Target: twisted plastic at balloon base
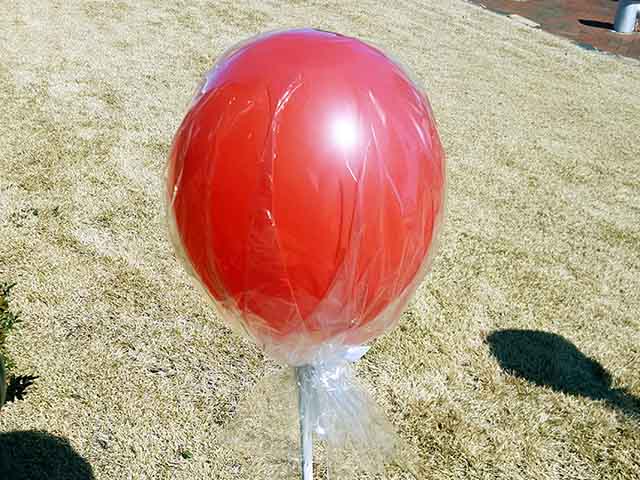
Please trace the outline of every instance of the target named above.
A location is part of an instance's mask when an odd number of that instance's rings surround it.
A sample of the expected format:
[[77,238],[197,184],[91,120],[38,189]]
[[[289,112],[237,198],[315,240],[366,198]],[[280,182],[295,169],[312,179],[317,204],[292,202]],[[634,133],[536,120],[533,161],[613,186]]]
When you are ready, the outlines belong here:
[[[410,475],[402,478],[416,478],[416,462],[411,453],[413,449],[403,443],[385,417],[355,377],[352,361],[368,349],[360,346],[349,358],[345,355],[301,367],[282,369],[274,375],[267,375],[252,390],[251,395],[241,402],[234,419],[227,427],[219,443],[228,446],[239,459],[238,464],[242,466],[241,478],[304,479],[318,478],[330,480],[359,478],[362,473],[385,474],[388,468],[395,468]],[[305,466],[308,473],[304,476]]]

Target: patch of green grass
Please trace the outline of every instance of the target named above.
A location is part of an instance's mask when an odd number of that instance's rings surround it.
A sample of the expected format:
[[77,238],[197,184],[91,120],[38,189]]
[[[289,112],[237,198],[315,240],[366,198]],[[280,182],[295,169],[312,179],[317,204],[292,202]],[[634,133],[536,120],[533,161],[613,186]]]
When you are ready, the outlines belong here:
[[17,375],[13,372],[15,365],[11,357],[8,355],[6,342],[9,335],[17,323],[21,321],[19,314],[11,310],[9,302],[10,292],[15,285],[14,283],[0,282],[0,408],[6,402],[10,402],[23,399],[26,391],[38,377],[31,375]]
[[10,332],[19,321],[20,321],[19,314],[12,311],[9,304],[9,298],[11,290],[15,285],[7,282],[2,282],[0,285],[0,354],[3,358],[7,369],[11,370],[14,366],[13,362],[7,354],[6,347],[6,340]]
[[6,339],[15,324],[19,322],[19,315],[11,311],[8,301],[10,291],[16,284],[0,283],[0,409],[5,402],[7,391],[7,371],[13,368],[13,362],[7,357],[6,350]]

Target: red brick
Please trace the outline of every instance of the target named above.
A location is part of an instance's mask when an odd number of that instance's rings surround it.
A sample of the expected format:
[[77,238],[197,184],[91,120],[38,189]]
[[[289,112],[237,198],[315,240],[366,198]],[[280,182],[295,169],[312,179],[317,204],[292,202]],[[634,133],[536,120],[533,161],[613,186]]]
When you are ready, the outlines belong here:
[[539,24],[541,28],[555,34],[569,38],[580,44],[588,44],[600,50],[640,59],[640,34],[621,35],[611,31],[618,3],[610,0],[534,0],[524,1],[502,0],[469,0],[473,3],[484,5],[488,8],[501,13],[516,14],[530,19]]

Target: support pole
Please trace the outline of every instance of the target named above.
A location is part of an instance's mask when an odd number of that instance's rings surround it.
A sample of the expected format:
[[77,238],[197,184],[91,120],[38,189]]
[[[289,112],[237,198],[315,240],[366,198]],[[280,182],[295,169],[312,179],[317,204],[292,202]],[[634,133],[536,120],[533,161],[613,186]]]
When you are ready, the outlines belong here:
[[614,23],[614,30],[619,33],[633,33],[640,14],[640,0],[619,0]]
[[313,480],[313,444],[311,418],[309,409],[311,396],[310,379],[313,367],[309,366],[295,367],[296,379],[298,390],[299,422],[300,428],[300,446],[301,480]]

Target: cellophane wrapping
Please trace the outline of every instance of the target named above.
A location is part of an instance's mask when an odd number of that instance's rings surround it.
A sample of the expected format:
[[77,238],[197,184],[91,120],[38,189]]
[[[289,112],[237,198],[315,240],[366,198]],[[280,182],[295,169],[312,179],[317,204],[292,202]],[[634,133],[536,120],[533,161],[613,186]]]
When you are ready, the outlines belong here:
[[[317,441],[316,458],[334,458],[318,467],[329,477],[336,478],[344,465],[375,471],[397,454],[397,436],[355,379],[351,364],[366,352],[365,344],[393,327],[430,266],[444,210],[445,159],[428,99],[403,68],[376,48],[353,38],[315,30],[293,30],[266,34],[237,45],[224,54],[202,80],[174,140],[167,168],[167,219],[176,252],[227,324],[256,341],[271,357],[293,369],[268,378],[258,386],[252,400],[240,407],[228,438],[251,454],[253,466],[266,474],[285,477],[292,460],[297,460],[298,415],[301,410]],[[270,412],[272,420],[257,422],[256,414]]]

